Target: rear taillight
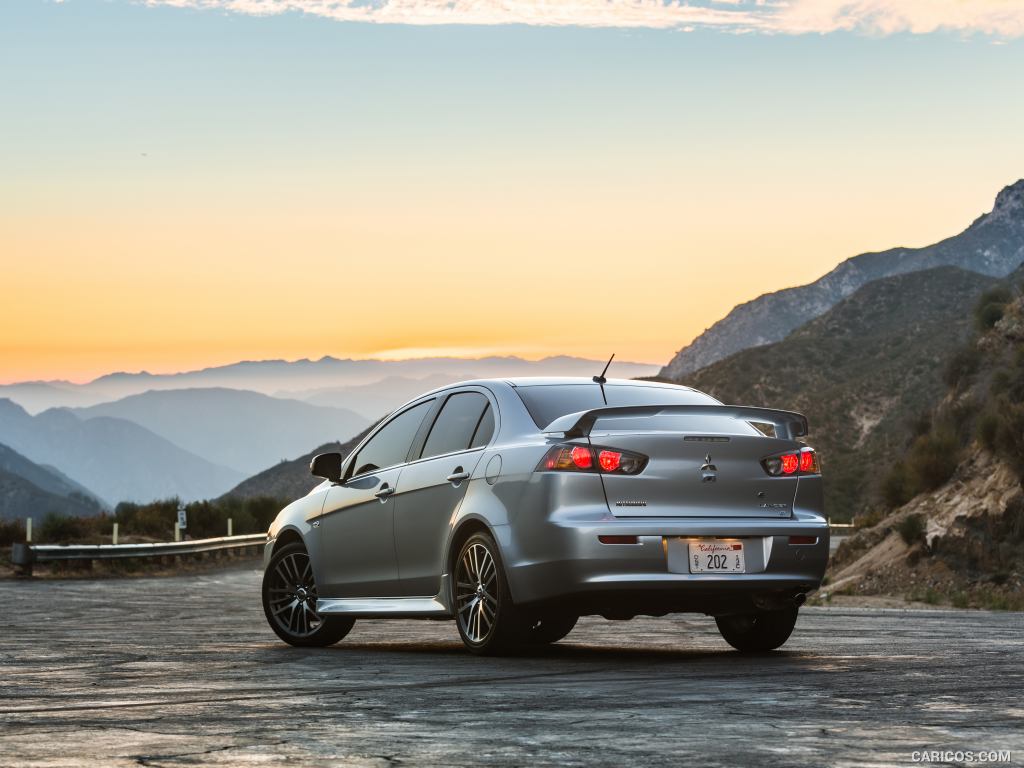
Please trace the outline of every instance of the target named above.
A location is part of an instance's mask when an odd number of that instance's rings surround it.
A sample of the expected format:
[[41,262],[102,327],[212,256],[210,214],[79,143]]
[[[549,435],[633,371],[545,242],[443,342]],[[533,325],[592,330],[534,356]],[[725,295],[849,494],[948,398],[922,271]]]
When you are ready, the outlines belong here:
[[592,471],[597,470],[605,474],[622,474],[629,475],[638,474],[646,465],[648,457],[637,453],[602,447],[564,444],[554,446],[549,450],[537,468],[540,471]]
[[768,474],[772,476],[786,476],[816,474],[821,473],[816,453],[812,448],[803,448],[798,451],[785,453],[767,457],[760,462]]

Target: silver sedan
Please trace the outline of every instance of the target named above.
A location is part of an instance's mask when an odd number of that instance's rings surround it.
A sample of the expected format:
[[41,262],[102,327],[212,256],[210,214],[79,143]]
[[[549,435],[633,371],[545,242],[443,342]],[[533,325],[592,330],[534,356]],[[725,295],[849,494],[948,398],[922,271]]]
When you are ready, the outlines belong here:
[[808,433],[805,417],[788,411],[724,405],[707,395],[684,386],[598,377],[470,381],[435,390],[409,402],[380,423],[346,458],[336,452],[316,456],[310,470],[325,481],[281,512],[271,526],[266,547],[263,604],[270,626],[286,643],[321,647],[342,640],[358,618],[454,618],[465,645],[474,653],[494,655],[527,644],[554,643],[569,634],[581,614],[617,619],[695,611],[713,616],[725,640],[742,652],[779,648],[789,638],[806,595],[821,585],[829,550],[818,457],[801,439]]

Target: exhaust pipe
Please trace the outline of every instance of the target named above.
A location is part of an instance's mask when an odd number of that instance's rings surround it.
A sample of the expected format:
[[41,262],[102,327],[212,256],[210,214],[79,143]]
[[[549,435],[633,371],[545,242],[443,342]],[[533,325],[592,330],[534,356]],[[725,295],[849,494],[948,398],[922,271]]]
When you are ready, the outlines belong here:
[[795,594],[792,598],[792,602],[794,606],[798,607],[803,605],[806,601],[807,597],[806,593],[801,592]]

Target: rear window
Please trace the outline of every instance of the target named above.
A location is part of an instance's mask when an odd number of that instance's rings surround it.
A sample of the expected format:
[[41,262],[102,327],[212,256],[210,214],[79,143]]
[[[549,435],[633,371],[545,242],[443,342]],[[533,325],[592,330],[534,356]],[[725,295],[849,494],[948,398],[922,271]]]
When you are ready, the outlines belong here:
[[[605,405],[599,385],[590,383],[518,386],[515,390],[523,401],[533,420],[539,428],[544,428],[556,419],[567,414],[599,408]],[[635,385],[609,385],[604,386],[608,406],[660,405],[715,405],[719,402],[705,394],[684,388]]]

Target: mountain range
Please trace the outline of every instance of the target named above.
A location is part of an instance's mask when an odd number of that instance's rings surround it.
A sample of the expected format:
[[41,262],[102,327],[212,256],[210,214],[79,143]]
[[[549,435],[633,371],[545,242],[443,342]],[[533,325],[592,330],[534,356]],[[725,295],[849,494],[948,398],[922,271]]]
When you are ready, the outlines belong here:
[[8,520],[26,516],[26,512],[36,516],[52,512],[59,514],[78,517],[95,515],[103,509],[102,503],[89,491],[54,468],[36,464],[7,446],[0,444],[0,520]]
[[145,501],[176,496],[187,500],[207,498],[218,495],[244,478],[244,473],[215,464],[185,450],[131,421],[108,417],[81,419],[68,409],[54,409],[32,416],[10,400],[0,398],[0,441],[36,463],[56,466],[70,478],[90,489],[110,507],[120,501]]
[[996,281],[984,275],[947,266],[880,279],[867,284],[778,343],[746,349],[680,380],[725,402],[798,410],[808,416],[811,431],[808,442],[819,451],[824,469],[826,506],[832,517],[845,521],[877,501],[878,486],[887,468],[901,453],[917,419],[931,410],[945,391],[944,372],[948,358],[964,341],[972,328],[971,310],[980,293]]
[[[53,407],[86,407],[156,390],[175,390],[193,388],[222,388],[252,391],[273,396],[292,398],[329,389],[370,386],[391,378],[451,382],[471,378],[505,377],[538,375],[549,376],[593,375],[600,372],[606,361],[566,356],[556,356],[534,361],[516,357],[488,357],[473,359],[437,357],[405,360],[340,359],[327,356],[320,359],[250,361],[174,374],[112,373],[83,384],[60,381],[24,382],[0,386],[0,398],[8,398],[34,414]],[[617,377],[636,377],[657,373],[659,365],[615,360],[614,371]],[[372,409],[360,414],[368,420],[380,417],[379,405],[374,403]],[[408,397],[402,396],[390,408],[400,405]],[[432,384],[415,391],[432,388]]]
[[1006,276],[1024,261],[1024,178],[998,192],[992,212],[979,217],[960,234],[924,248],[894,248],[886,251],[862,254],[846,260],[820,279],[808,285],[776,291],[739,305],[678,352],[659,374],[664,378],[678,379],[745,349],[780,341],[798,327],[827,311],[859,288],[874,280],[893,275],[948,265],[995,277]]
[[287,458],[306,451],[309,446],[331,438],[346,439],[365,428],[370,420],[343,408],[318,406],[296,400],[276,398],[254,392],[222,388],[151,391],[111,402],[71,411],[81,418],[113,417],[134,422],[180,447],[213,463],[250,475]]

